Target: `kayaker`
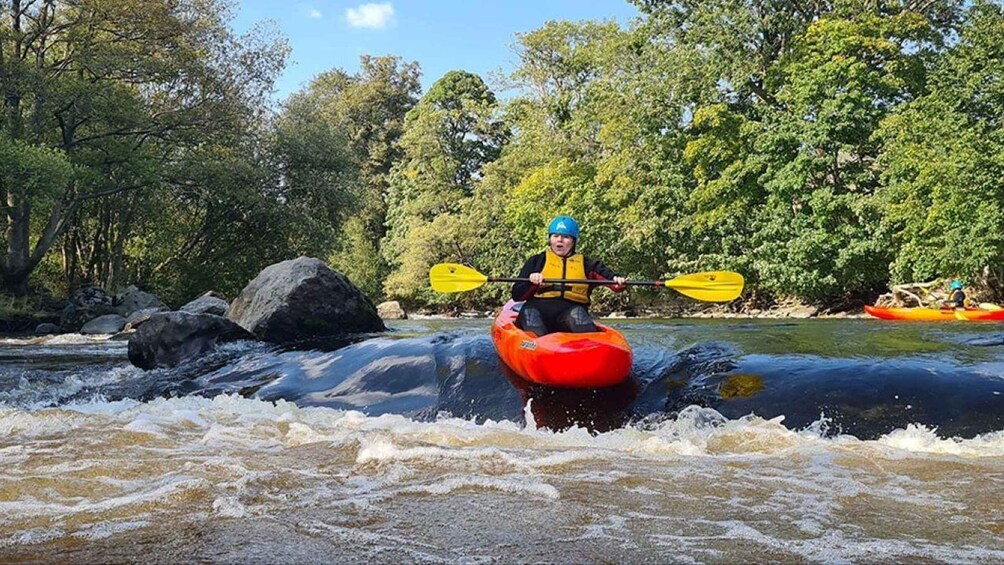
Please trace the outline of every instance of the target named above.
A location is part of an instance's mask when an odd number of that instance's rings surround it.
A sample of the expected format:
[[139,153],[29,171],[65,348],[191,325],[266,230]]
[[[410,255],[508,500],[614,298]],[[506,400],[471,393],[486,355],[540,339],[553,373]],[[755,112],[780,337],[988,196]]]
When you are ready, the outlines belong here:
[[944,302],[942,307],[947,309],[956,308],[966,308],[968,304],[966,296],[963,288],[963,284],[958,280],[953,280],[950,284],[950,289],[951,293],[947,301]]
[[624,289],[626,280],[599,261],[585,257],[574,251],[580,235],[578,222],[568,216],[557,216],[548,226],[548,249],[527,259],[518,278],[528,278],[529,282],[517,282],[512,287],[512,299],[525,302],[516,320],[516,325],[524,330],[541,336],[551,332],[567,332],[578,333],[599,331],[587,311],[594,285],[580,284],[541,286],[544,279],[586,279],[611,280],[617,283],[609,287],[617,293]]

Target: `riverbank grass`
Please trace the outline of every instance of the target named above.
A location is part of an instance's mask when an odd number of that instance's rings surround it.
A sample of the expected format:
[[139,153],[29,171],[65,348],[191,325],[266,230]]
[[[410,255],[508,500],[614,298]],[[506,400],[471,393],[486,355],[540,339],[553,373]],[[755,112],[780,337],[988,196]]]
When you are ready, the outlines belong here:
[[7,318],[36,316],[42,313],[42,300],[37,296],[16,296],[4,293],[0,293],[0,318]]

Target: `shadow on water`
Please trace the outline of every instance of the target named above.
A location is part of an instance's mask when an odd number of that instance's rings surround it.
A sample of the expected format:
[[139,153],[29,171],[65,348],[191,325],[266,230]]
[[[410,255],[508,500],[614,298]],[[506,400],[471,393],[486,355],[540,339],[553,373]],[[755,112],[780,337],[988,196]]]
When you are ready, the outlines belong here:
[[631,376],[615,386],[598,389],[574,389],[546,387],[523,379],[501,361],[499,365],[508,382],[518,391],[524,406],[529,404],[530,410],[537,427],[557,431],[563,431],[573,427],[581,427],[593,433],[600,433],[623,427],[631,418],[630,409],[640,390],[640,383]]
[[736,418],[752,413],[764,418],[784,417],[783,424],[791,429],[802,429],[821,421],[829,434],[849,434],[862,439],[872,439],[912,423],[934,428],[942,437],[968,437],[1004,429],[1004,383],[1000,366],[962,367],[947,362],[913,359],[826,359],[813,356],[784,356],[750,355],[739,359],[733,371],[706,373],[692,380],[671,410],[679,410],[694,404],[713,408],[727,418]]
[[522,418],[522,404],[516,391],[502,378],[492,343],[487,337],[463,337],[451,334],[439,334],[433,336],[397,339],[384,337],[370,339],[330,351],[306,350],[279,351],[268,349],[247,354],[192,378],[182,380],[183,389],[162,388],[151,392],[155,394],[197,394],[201,395],[236,394],[268,401],[285,400],[301,406],[321,406],[346,410],[357,410],[369,415],[400,414],[421,420],[432,420],[444,414],[482,422],[486,420],[518,420]]
[[599,433],[635,422],[641,425],[675,417],[689,406],[709,407],[731,420],[752,414],[769,419],[783,416],[783,424],[791,429],[822,428],[824,432],[872,439],[914,423],[928,426],[944,437],[968,437],[1004,429],[1004,334],[987,327],[946,329],[927,325],[895,326],[860,323],[650,323],[625,324],[625,332],[636,347],[632,375],[620,386],[596,390],[551,389],[526,382],[501,363],[483,327],[396,333],[324,343],[298,344],[308,349],[281,349],[258,343],[226,344],[202,358],[175,368],[145,372],[129,367],[112,367],[123,348],[117,344],[94,350],[93,364],[79,369],[57,362],[62,357],[78,359],[82,349],[52,345],[23,362],[9,364],[0,371],[0,404],[28,406],[55,405],[92,398],[145,400],[165,396],[234,394],[269,401],[286,400],[301,406],[322,406],[374,415],[393,413],[424,421],[450,416],[477,421],[524,421],[526,405],[538,426],[557,431],[577,426]]
[[787,428],[803,429],[823,421],[826,432],[871,439],[912,423],[934,427],[943,435],[967,437],[1004,428],[1004,382],[997,367],[985,366],[983,371],[931,359],[826,358],[813,355],[743,355],[733,344],[711,342],[674,352],[652,347],[638,348],[632,376],[620,386],[595,390],[556,389],[528,383],[499,361],[491,342],[486,336],[447,334],[401,339],[375,338],[332,351],[259,351],[222,364],[218,368],[186,381],[186,392],[210,396],[222,393],[239,394],[269,401],[282,399],[304,406],[320,406],[361,411],[370,415],[396,413],[422,420],[451,416],[479,421],[504,420],[523,422],[527,402],[537,426],[557,431],[576,426],[601,433],[633,421],[673,418],[691,405],[713,408],[729,419],[753,414],[768,419],[782,416]]

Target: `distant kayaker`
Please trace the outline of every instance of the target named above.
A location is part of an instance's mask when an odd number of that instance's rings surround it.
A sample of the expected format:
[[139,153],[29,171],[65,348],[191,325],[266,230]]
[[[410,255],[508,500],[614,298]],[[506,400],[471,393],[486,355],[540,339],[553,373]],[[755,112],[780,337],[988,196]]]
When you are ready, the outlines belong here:
[[544,279],[586,279],[611,280],[617,283],[609,287],[617,293],[624,289],[626,280],[599,261],[588,258],[574,251],[580,234],[578,222],[568,216],[557,216],[548,226],[548,249],[527,259],[519,275],[520,278],[528,278],[529,282],[517,282],[512,287],[512,299],[525,302],[515,324],[524,330],[541,336],[551,332],[569,332],[578,333],[599,331],[587,310],[594,285],[576,284],[542,285]]
[[968,305],[967,299],[963,288],[963,284],[958,280],[953,280],[950,284],[950,289],[951,293],[947,301],[943,302],[943,308],[966,308]]

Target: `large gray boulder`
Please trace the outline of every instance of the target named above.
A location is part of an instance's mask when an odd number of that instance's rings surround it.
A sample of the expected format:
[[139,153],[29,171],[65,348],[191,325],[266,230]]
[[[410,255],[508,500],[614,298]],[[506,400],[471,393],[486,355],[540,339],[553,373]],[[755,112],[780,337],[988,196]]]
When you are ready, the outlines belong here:
[[114,297],[113,303],[117,308],[121,315],[126,316],[140,310],[155,308],[162,308],[167,311],[167,305],[162,302],[157,296],[141,290],[134,285],[131,285]]
[[79,333],[84,334],[113,334],[122,330],[126,323],[126,318],[117,314],[107,314],[89,321],[81,328]]
[[229,303],[225,300],[218,297],[210,291],[186,304],[179,309],[182,311],[192,313],[204,313],[225,316],[229,307]]
[[77,290],[71,296],[69,302],[63,310],[59,325],[66,331],[72,332],[80,330],[85,323],[98,317],[109,314],[118,314],[119,310],[114,306],[112,298],[102,289],[94,287],[86,287]]
[[371,301],[343,275],[331,269],[321,259],[301,257],[274,264],[264,269],[242,292],[230,306],[227,317],[248,330],[260,339],[275,343],[284,343],[305,339],[343,334],[382,331],[386,329]]
[[54,334],[58,334],[62,332],[62,329],[58,325],[51,323],[41,323],[36,326],[34,333],[40,335]]
[[207,314],[194,314],[183,312],[166,312],[154,314],[133,333],[128,342],[128,356],[131,364],[144,369],[151,369],[161,367],[173,367],[187,360],[201,355],[211,350],[219,343],[243,340],[253,340],[254,336],[238,325],[223,317]]
[[127,330],[131,326],[133,329],[148,319],[154,314],[169,311],[167,308],[161,307],[154,307],[138,310],[133,312],[126,317],[126,322]]

